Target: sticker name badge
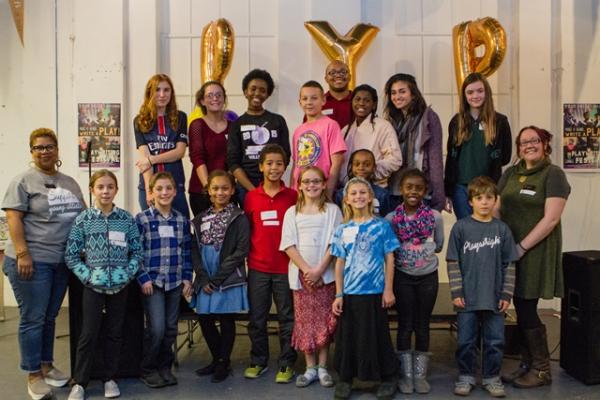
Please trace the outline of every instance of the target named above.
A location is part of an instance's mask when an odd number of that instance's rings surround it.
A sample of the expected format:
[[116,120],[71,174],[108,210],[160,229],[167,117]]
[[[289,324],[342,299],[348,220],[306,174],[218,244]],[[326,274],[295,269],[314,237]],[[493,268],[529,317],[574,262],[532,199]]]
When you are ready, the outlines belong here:
[[334,110],[332,109],[324,109],[323,111],[322,109],[322,114],[325,115],[332,115]]
[[116,231],[109,231],[108,235],[110,244],[113,245],[121,247],[126,247],[127,243],[125,239],[125,234],[124,232]]
[[211,223],[212,222],[205,222],[201,224],[200,228],[201,232],[204,232],[210,229]]
[[173,226],[159,226],[158,229],[159,236],[162,238],[171,238],[175,237],[174,230]]
[[277,219],[277,210],[269,210],[267,211],[262,211],[260,214],[261,221],[263,222],[263,226],[278,226],[281,224],[280,223]]
[[342,237],[344,244],[350,244],[355,242],[357,236],[359,231],[359,227],[355,226],[351,227],[343,228]]

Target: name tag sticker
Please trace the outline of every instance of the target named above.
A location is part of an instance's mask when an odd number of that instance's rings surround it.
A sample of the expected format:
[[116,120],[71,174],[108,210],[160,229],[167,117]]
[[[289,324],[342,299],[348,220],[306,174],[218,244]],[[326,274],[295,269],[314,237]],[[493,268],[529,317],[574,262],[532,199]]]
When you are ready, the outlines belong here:
[[536,191],[528,189],[521,189],[520,192],[520,194],[522,194],[530,196],[534,196],[536,193]]
[[211,222],[205,222],[201,224],[200,228],[202,232],[207,231],[209,228],[210,230]]
[[279,226],[280,224],[281,223],[277,220],[263,220],[263,226]]
[[271,220],[276,220],[277,218],[277,211],[275,210],[270,210],[268,211],[262,211],[260,215],[262,221]]
[[325,115],[332,115],[333,113],[333,109],[324,109],[323,111],[322,109],[322,114]]
[[216,214],[211,214],[204,216],[202,219],[202,221],[208,221],[214,219],[216,216]]
[[173,226],[159,226],[158,229],[159,236],[162,238],[171,238],[175,236]]
[[125,234],[124,232],[116,231],[109,231],[109,240],[110,244],[115,245],[121,247],[126,247],[127,245],[125,238]]
[[350,227],[344,228],[342,233],[342,237],[344,244],[349,244],[354,243],[355,240],[359,230],[359,227],[354,226],[356,227]]
[[252,124],[248,124],[244,125],[241,125],[240,128],[241,131],[252,131],[256,129],[256,125]]

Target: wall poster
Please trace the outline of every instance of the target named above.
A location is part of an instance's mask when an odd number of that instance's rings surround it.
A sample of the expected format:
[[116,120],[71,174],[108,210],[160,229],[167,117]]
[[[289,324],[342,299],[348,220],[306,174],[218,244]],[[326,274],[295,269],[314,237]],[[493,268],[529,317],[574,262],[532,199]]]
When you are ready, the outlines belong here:
[[79,166],[88,168],[88,154],[91,158],[92,168],[120,168],[120,157],[121,105],[117,103],[78,103],[78,127],[79,141],[78,146],[79,158]]
[[600,104],[563,104],[563,137],[562,141],[563,153],[563,168],[568,171],[593,172],[600,172]]

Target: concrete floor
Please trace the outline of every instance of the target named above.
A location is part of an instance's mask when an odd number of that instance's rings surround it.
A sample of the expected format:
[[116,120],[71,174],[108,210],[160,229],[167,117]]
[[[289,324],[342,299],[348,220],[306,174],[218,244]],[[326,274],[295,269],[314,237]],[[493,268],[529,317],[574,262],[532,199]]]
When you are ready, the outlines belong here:
[[[293,385],[279,385],[274,383],[275,363],[271,362],[271,370],[257,380],[243,379],[243,371],[248,362],[249,344],[244,321],[238,324],[238,334],[232,358],[234,376],[219,384],[210,383],[209,377],[197,378],[193,371],[210,360],[204,341],[200,339],[198,331],[195,335],[196,343],[189,349],[185,346],[179,353],[180,364],[176,374],[180,380],[177,386],[160,389],[149,389],[137,379],[119,379],[122,398],[147,400],[171,398],[176,399],[274,399],[279,398],[319,400],[333,398],[333,389],[323,388],[316,384],[300,390]],[[454,360],[455,334],[447,329],[448,325],[441,323],[432,325],[431,350],[434,354],[429,381],[433,389],[429,395],[396,395],[396,399],[424,398],[437,399],[457,398],[452,394],[453,384],[457,372]],[[17,338],[18,317],[16,308],[7,308],[7,321],[0,323],[0,400],[27,399],[25,374],[18,369],[19,357]],[[585,400],[600,399],[600,386],[586,386],[568,375],[559,367],[558,362],[552,362],[554,382],[552,386],[528,390],[521,390],[507,387],[508,397],[514,399],[570,399]],[[68,310],[64,309],[59,314],[55,352],[56,365],[65,371],[69,370]],[[554,349],[558,342],[560,321],[549,311],[544,311],[542,316],[549,330],[550,349]],[[87,392],[90,399],[103,399],[103,389],[99,381],[92,381]],[[373,399],[375,393],[367,388],[353,392],[352,399]],[[490,399],[489,394],[478,387],[471,394],[471,399]],[[55,399],[67,399],[69,388],[55,389]],[[271,336],[272,354],[277,354],[278,345],[276,336]],[[504,368],[514,368],[516,360],[505,358]],[[298,357],[297,372],[303,369],[302,357]],[[558,349],[552,356],[557,359],[559,353]]]

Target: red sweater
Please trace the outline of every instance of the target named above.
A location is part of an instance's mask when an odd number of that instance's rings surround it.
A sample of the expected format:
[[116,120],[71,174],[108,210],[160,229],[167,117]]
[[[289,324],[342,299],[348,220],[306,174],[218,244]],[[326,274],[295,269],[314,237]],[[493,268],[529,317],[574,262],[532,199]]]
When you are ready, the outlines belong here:
[[270,197],[263,189],[263,184],[248,193],[245,198],[244,209],[250,223],[251,230],[250,249],[248,257],[248,268],[266,273],[281,274],[288,274],[289,259],[286,253],[278,250],[281,239],[283,220],[286,210],[297,203],[297,191],[286,187],[281,181],[281,189],[274,197]]
[[195,170],[200,166],[205,164],[209,173],[216,169],[226,170],[227,136],[229,125],[229,120],[226,127],[223,131],[218,133],[213,131],[201,117],[193,121],[189,128],[189,155],[193,165],[193,170],[191,174],[188,189],[189,193],[202,193],[202,186]]

